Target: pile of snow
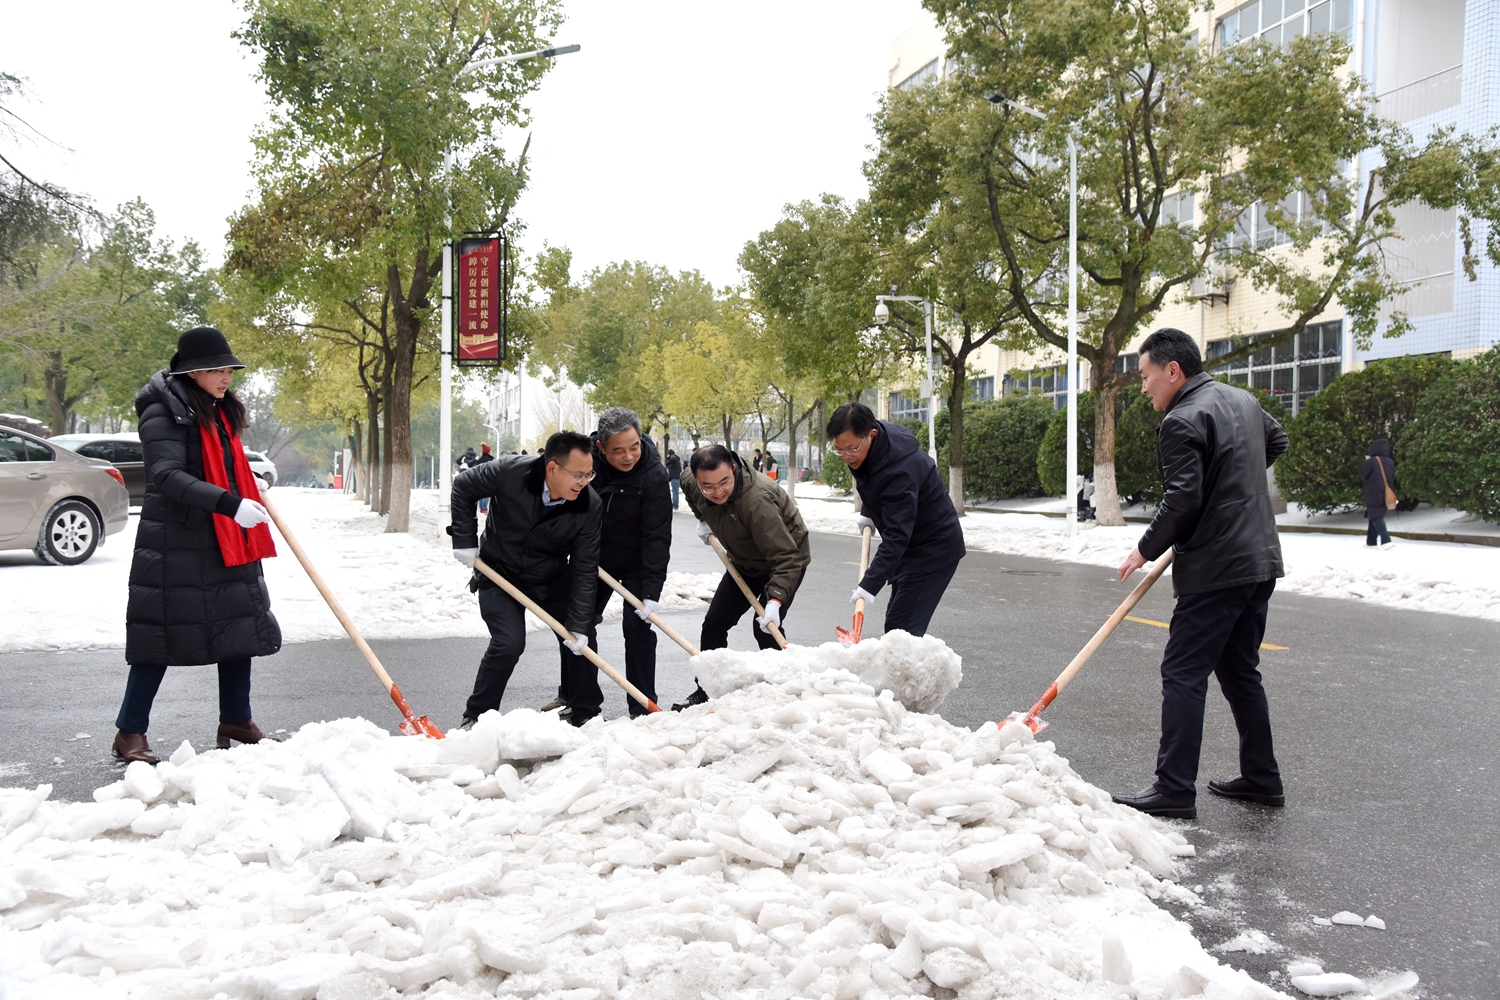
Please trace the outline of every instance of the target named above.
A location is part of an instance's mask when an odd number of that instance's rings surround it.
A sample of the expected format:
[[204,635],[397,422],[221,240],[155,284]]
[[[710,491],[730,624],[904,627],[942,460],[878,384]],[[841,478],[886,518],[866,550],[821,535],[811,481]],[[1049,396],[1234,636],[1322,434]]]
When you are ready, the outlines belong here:
[[1288,965],[1287,972],[1293,987],[1305,995],[1319,997],[1333,997],[1353,994],[1360,998],[1368,997],[1372,1000],[1393,1000],[1406,995],[1420,983],[1416,972],[1408,970],[1371,983],[1350,974],[1324,972],[1322,966],[1312,962],[1295,962]]
[[[1279,537],[1287,575],[1277,583],[1278,590],[1314,596],[1361,600],[1389,606],[1500,620],[1500,547],[1400,539],[1391,551],[1367,547],[1360,536],[1282,533]],[[971,511],[962,520],[966,545],[972,550],[1082,563],[1117,568],[1137,543],[1146,526],[1134,523],[1119,527],[1089,526],[1070,539],[1062,520],[1037,514],[1002,514]],[[813,500],[799,505],[809,529],[857,535],[852,505]]]
[[438,741],[392,736],[362,719],[307,725],[289,741],[195,755],[186,745],[156,769],[134,764],[93,803],[50,803],[47,790],[0,790],[0,974],[8,1000],[67,997],[381,998],[403,996],[488,997],[906,997],[962,988],[964,997],[1060,998],[1134,996],[1261,998],[1281,995],[1217,961],[1153,898],[1193,898],[1171,882],[1175,860],[1193,850],[1169,825],[1113,803],[1021,725],[959,729],[859,680],[900,643],[796,652],[823,669],[737,689],[693,710],[570,727],[535,712],[487,713],[473,730]]
[[[436,492],[413,490],[410,533],[385,533],[385,518],[370,512],[358,498],[327,490],[275,488],[270,495],[319,572],[367,639],[488,636],[469,582],[471,573],[451,558],[451,540],[439,532]],[[7,586],[6,627],[0,635],[0,650],[102,648],[124,646],[127,583],[138,517],[132,515],[127,530],[111,537],[87,564],[64,568],[28,564],[33,557],[18,552],[2,570]],[[289,548],[276,532],[278,555],[262,564],[285,643],[344,638],[345,633]],[[718,582],[719,574],[691,574],[670,572],[660,602],[664,609],[705,608]],[[623,601],[616,595],[605,610],[606,618],[623,614]],[[547,627],[528,613],[528,630]]]

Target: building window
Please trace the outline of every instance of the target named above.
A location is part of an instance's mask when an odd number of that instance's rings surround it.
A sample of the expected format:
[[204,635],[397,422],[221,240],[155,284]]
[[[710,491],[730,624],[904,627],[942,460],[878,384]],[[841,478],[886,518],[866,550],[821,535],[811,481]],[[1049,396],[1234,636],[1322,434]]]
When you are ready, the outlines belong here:
[[1295,415],[1312,395],[1331,384],[1341,371],[1343,330],[1341,320],[1309,326],[1289,344],[1265,349],[1227,367],[1214,365],[1212,359],[1244,344],[1275,337],[1277,332],[1257,334],[1245,339],[1231,338],[1212,341],[1208,344],[1208,369],[1227,375],[1229,381],[1268,391]]
[[970,380],[968,384],[970,398],[977,400],[984,400],[993,399],[995,394],[995,380],[993,376],[985,376]]
[[1005,395],[1038,395],[1048,397],[1059,410],[1066,406],[1067,390],[1067,365],[1057,365],[1035,368],[1028,371],[1018,370],[1008,373],[1004,378],[1002,390]]
[[928,412],[925,399],[914,393],[901,391],[889,393],[888,399],[889,409],[889,419],[893,421],[902,420],[915,420],[925,423],[928,419]]
[[1220,19],[1215,30],[1216,46],[1221,49],[1245,40],[1262,39],[1274,46],[1289,46],[1294,39],[1303,35],[1333,32],[1348,41],[1352,40],[1353,0],[1324,0],[1320,3],[1307,3],[1303,0],[1252,0]]
[[1122,373],[1138,372],[1140,369],[1139,356],[1138,352],[1131,352],[1118,355],[1115,364],[1115,372]]
[[895,85],[895,89],[909,90],[937,80],[939,76],[939,59],[934,59]]

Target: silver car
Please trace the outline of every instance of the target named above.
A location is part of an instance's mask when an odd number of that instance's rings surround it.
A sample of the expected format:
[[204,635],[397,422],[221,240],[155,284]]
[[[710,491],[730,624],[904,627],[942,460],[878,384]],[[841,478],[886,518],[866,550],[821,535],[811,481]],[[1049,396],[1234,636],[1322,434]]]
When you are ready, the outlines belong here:
[[122,474],[105,461],[87,458],[61,447],[50,445],[47,440],[18,430],[0,427],[0,549],[32,549],[41,560],[54,565],[76,565],[88,560],[107,535],[114,534],[128,526],[129,495]]

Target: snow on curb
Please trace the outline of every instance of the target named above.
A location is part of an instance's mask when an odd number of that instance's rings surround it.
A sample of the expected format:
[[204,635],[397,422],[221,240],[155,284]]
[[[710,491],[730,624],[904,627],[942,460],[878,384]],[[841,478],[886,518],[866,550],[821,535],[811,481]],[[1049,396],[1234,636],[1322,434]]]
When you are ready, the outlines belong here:
[[[413,490],[410,533],[384,533],[385,518],[371,513],[358,499],[331,491],[277,488],[271,494],[312,561],[367,639],[489,636],[469,586],[470,573],[452,559],[450,540],[440,536],[436,493]],[[20,564],[31,556],[13,556],[18,562],[0,567],[7,594],[6,627],[0,638],[0,652],[28,649],[80,649],[124,646],[127,582],[138,518],[133,516],[126,531],[111,537],[90,561],[76,568]],[[273,608],[287,643],[342,638],[346,635],[290,549],[277,534],[278,556],[263,563]],[[664,609],[701,608],[711,599],[718,574],[669,573],[660,603]],[[620,616],[624,602],[616,595],[605,610],[606,618]],[[547,627],[528,612],[527,628],[535,631]]]
[[[1360,537],[1286,533],[1280,535],[1287,575],[1278,582],[1278,590],[1314,596],[1361,600],[1389,606],[1500,620],[1500,586],[1494,582],[1500,569],[1500,549],[1484,546],[1402,540],[1391,551],[1367,548]],[[1061,520],[1040,515],[970,512],[962,519],[965,542],[975,550],[1118,568],[1137,542],[1146,526],[1134,523],[1120,527],[1087,526],[1070,541]],[[809,529],[856,535],[853,506],[814,499],[798,504]]]
[[[1153,898],[1190,896],[1172,883],[1174,859],[1192,851],[1173,827],[1113,803],[1020,725],[965,730],[911,709],[856,677],[895,652],[869,640],[847,656],[803,649],[809,669],[734,690],[697,709],[569,727],[536,712],[488,713],[473,730],[438,741],[393,736],[358,718],[308,725],[287,742],[196,754],[186,746],[158,768],[134,765],[92,803],[51,803],[40,790],[0,789],[0,971],[8,1000],[73,996],[389,997],[388,986],[411,996],[680,997],[903,996],[943,989],[1031,998],[1119,996],[1122,980],[1139,995],[1281,996],[1217,961]],[[922,660],[941,673],[941,655]]]

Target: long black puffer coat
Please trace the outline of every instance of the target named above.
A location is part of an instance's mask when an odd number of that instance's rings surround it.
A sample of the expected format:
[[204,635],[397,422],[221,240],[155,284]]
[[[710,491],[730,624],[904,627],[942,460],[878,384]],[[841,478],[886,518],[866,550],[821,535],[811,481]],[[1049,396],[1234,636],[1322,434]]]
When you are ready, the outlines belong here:
[[1373,441],[1369,447],[1367,455],[1358,472],[1361,479],[1362,495],[1366,508],[1365,517],[1370,520],[1384,518],[1388,511],[1385,494],[1387,482],[1393,492],[1397,490],[1396,467],[1392,457],[1388,439],[1382,438]]
[[224,564],[212,519],[214,512],[232,517],[239,504],[227,435],[219,425],[231,490],[225,490],[204,480],[199,419],[181,382],[187,376],[170,376],[165,370],[154,374],[137,396],[136,405],[147,479],[129,581],[125,657],[128,664],[193,665],[275,654],[281,646],[281,631],[271,609],[260,560],[229,568]]
[[640,599],[659,601],[666,577],[672,537],[672,512],[668,472],[661,462],[654,444],[642,435],[640,458],[629,472],[621,472],[610,465],[598,445],[596,431],[593,457],[596,477],[592,486],[603,502],[599,566],[618,579],[637,570],[642,573]]

